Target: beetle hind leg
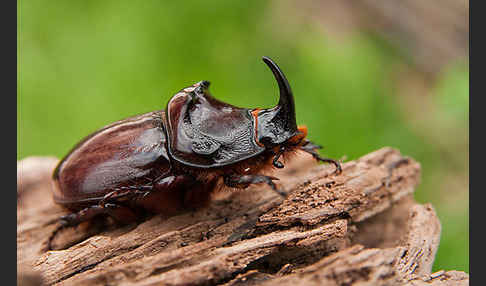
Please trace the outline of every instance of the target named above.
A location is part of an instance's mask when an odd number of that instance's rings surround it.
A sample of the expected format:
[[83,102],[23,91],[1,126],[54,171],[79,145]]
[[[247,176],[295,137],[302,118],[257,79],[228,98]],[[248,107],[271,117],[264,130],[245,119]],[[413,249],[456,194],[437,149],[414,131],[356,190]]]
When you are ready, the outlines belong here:
[[138,217],[136,216],[135,212],[128,207],[111,203],[107,203],[102,205],[93,205],[76,212],[65,215],[59,218],[59,224],[55,230],[51,234],[47,241],[46,250],[52,250],[52,241],[60,231],[66,228],[76,226],[83,222],[91,220],[95,217],[102,215],[108,215],[117,221],[126,224],[136,221]]

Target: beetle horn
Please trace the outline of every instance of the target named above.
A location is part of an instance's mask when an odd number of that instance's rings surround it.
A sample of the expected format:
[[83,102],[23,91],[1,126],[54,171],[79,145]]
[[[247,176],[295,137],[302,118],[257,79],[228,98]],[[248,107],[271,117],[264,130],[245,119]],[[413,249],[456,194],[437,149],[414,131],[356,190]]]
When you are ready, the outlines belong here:
[[295,107],[293,95],[289,84],[285,76],[281,70],[275,62],[269,58],[264,56],[263,60],[271,70],[278,84],[280,92],[280,96],[278,104],[279,110],[275,117],[277,119],[281,119],[281,122],[285,122],[287,129],[293,130],[297,130],[295,111]]

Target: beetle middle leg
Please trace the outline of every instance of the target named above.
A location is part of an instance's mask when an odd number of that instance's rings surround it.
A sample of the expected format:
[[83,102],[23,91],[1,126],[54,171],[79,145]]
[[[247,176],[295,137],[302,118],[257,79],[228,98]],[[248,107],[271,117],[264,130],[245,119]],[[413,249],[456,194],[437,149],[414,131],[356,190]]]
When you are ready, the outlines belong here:
[[274,180],[278,180],[278,178],[270,176],[258,175],[239,175],[233,174],[235,175],[226,175],[223,180],[226,186],[238,188],[247,188],[250,184],[265,183],[271,187],[273,191],[274,191],[284,198],[288,195],[286,193],[278,189],[273,181]]
[[107,203],[107,202],[123,200],[128,200],[140,197],[142,198],[145,197],[152,191],[153,187],[152,185],[144,185],[142,186],[136,186],[120,187],[104,196],[99,203],[99,205],[103,205]]
[[51,250],[52,242],[57,233],[63,229],[70,227],[76,226],[83,222],[88,221],[92,219],[97,216],[106,214],[118,221],[125,224],[131,223],[136,221],[138,217],[133,210],[128,207],[116,204],[111,203],[107,203],[103,205],[98,204],[87,207],[77,212],[71,213],[60,217],[58,226],[53,232],[49,238],[47,242],[46,250]]
[[300,149],[312,155],[314,159],[315,159],[322,162],[330,163],[334,164],[336,168],[334,172],[335,174],[339,174],[343,171],[342,170],[340,162],[334,159],[327,158],[323,158],[319,155],[320,154],[314,150],[319,149],[323,148],[322,147],[313,143],[309,141],[303,144],[305,145],[300,146]]

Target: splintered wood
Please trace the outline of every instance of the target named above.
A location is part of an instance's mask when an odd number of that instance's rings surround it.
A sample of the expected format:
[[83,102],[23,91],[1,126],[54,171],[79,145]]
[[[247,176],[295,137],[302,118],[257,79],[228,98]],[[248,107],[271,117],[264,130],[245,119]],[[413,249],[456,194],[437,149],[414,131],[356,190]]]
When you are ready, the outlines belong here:
[[334,165],[317,165],[309,155],[301,154],[272,175],[279,177],[278,186],[290,194],[284,200],[265,185],[251,187],[245,190],[216,193],[212,204],[207,208],[172,217],[153,216],[138,224],[117,226],[107,221],[85,224],[60,232],[53,242],[55,250],[45,251],[45,243],[57,225],[57,219],[67,212],[52,202],[50,175],[57,162],[56,158],[29,158],[19,162],[18,168],[17,247],[19,282],[31,285],[166,285],[381,285],[469,285],[469,275],[458,271],[431,272],[440,237],[440,223],[432,206],[417,204],[413,199],[413,193],[420,180],[420,165],[412,159],[403,156],[393,148],[382,148],[357,160],[344,163],[342,175],[333,175]]

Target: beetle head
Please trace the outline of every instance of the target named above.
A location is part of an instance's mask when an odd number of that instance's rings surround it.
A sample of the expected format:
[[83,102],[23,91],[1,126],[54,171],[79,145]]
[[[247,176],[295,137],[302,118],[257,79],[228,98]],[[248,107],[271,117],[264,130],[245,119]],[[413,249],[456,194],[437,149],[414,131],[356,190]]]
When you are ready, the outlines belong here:
[[263,60],[271,70],[279,86],[280,96],[278,104],[274,107],[269,109],[258,110],[258,109],[253,112],[257,122],[257,138],[258,142],[268,148],[281,144],[296,136],[299,131],[296,124],[295,107],[293,95],[289,84],[285,76],[279,67],[268,57],[263,57]]
[[174,159],[186,165],[202,168],[217,167],[235,163],[255,156],[269,149],[287,144],[298,145],[306,135],[305,128],[297,128],[296,123],[294,101],[290,87],[280,68],[270,59],[264,56],[263,61],[270,67],[277,81],[280,91],[280,98],[278,103],[275,107],[268,109],[249,109],[236,107],[215,98],[209,92],[209,82],[202,81],[183,89],[172,97],[167,104],[164,118],[168,141],[168,153]]

